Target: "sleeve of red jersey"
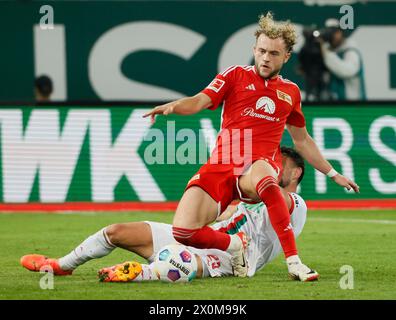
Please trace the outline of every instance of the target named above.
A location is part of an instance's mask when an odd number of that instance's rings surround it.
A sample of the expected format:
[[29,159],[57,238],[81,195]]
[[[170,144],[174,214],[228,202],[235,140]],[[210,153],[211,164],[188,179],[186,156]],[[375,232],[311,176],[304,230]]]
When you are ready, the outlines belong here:
[[297,89],[297,90],[293,98],[294,98],[293,109],[289,116],[288,115],[287,123],[293,126],[300,127],[300,128],[305,126],[306,124],[304,115],[302,111],[301,102],[301,95],[299,89]]
[[234,71],[237,66],[232,66],[216,76],[210,84],[203,90],[200,92],[209,96],[212,102],[212,106],[208,108],[213,111],[219,106],[224,99],[229,89],[234,75]]

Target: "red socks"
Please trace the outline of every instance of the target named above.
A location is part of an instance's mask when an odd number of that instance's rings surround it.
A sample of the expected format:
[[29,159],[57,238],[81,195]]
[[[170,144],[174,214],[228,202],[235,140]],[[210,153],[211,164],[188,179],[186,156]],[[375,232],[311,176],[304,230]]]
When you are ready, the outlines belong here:
[[187,246],[190,246],[201,249],[212,248],[218,249],[224,251],[226,251],[230,243],[230,237],[228,234],[216,231],[211,228],[207,226],[197,229],[190,229],[175,227],[172,228],[174,238],[178,242]]
[[259,196],[267,208],[269,217],[272,225],[278,237],[284,252],[286,258],[293,255],[297,255],[297,249],[293,230],[290,223],[290,214],[277,182],[272,176],[266,176],[257,184],[256,189]]
[[[286,258],[293,255],[297,255],[297,249],[293,230],[290,223],[290,214],[277,182],[274,177],[268,176],[260,180],[256,187],[257,192],[264,204],[266,205],[271,223],[278,237],[284,252]],[[206,225],[204,227],[196,229],[190,229],[175,227],[172,228],[174,238],[180,243],[202,249],[207,248],[213,248],[226,251],[230,243],[230,237],[228,234],[216,231]]]

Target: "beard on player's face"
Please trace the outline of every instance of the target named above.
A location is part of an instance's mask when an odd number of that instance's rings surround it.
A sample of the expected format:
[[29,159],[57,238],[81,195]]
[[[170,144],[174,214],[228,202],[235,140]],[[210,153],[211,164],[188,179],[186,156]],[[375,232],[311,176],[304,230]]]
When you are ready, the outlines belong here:
[[[256,61],[255,63],[256,69],[261,77],[265,79],[266,80],[270,79],[279,74],[280,71],[283,65],[283,63],[280,67],[274,68],[266,68],[266,71],[262,71],[262,68],[259,67],[265,63],[258,62]],[[268,65],[267,63],[266,65]]]
[[279,185],[280,187],[285,188],[290,185],[291,181],[290,176],[288,180],[285,176],[282,176],[281,181],[280,179]]
[[292,166],[290,166],[290,160],[286,158],[284,158],[282,164],[283,162],[283,168],[284,168],[282,176],[280,180],[279,185],[280,187],[285,188],[289,186],[292,182],[294,178],[294,176],[295,168]]

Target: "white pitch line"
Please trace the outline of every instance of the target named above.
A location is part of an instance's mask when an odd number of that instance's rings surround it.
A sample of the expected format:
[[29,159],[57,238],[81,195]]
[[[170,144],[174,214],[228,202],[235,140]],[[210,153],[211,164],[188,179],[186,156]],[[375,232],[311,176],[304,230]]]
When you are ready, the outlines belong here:
[[356,219],[342,218],[338,219],[334,218],[327,218],[313,217],[309,217],[308,220],[310,221],[329,222],[338,222],[342,223],[346,222],[355,223],[364,223],[383,224],[396,224],[396,221],[394,220],[380,220],[360,219]]

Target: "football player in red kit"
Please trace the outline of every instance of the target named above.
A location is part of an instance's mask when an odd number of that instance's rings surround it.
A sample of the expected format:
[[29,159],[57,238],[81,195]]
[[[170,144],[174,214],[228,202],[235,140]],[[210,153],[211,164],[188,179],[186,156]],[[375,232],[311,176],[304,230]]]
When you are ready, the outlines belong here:
[[263,202],[267,207],[271,223],[279,239],[286,258],[289,274],[292,278],[303,281],[307,281],[318,278],[317,272],[304,265],[298,256],[293,229],[285,200],[282,197],[278,182],[282,168],[280,145],[281,138],[286,124],[296,149],[314,168],[327,175],[340,186],[359,192],[359,188],[356,183],[336,172],[324,158],[306,129],[304,116],[302,112],[300,91],[297,85],[279,75],[282,66],[289,60],[296,37],[295,29],[290,22],[274,22],[271,12],[260,17],[259,26],[255,34],[256,43],[253,49],[255,66],[232,66],[221,73],[202,91],[195,96],[184,98],[156,107],[146,114],[154,121],[156,115],[180,114],[185,115],[194,114],[204,109],[215,109],[223,103],[222,123],[216,146],[210,158],[190,180],[180,201],[173,220],[173,235],[178,242],[198,248],[214,248],[229,252],[232,256],[233,274],[242,277],[246,276],[248,267],[245,258],[246,238],[243,233],[231,235],[215,231],[207,226],[236,198],[246,202]]

